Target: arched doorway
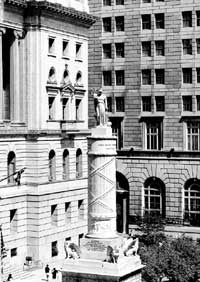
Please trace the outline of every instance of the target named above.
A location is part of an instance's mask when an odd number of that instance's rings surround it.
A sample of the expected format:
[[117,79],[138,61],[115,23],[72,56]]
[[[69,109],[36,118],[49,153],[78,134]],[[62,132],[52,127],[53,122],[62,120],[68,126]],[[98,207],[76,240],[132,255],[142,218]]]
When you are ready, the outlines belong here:
[[124,175],[118,172],[116,172],[116,200],[117,220],[116,224],[117,228],[117,232],[122,233],[128,233],[128,224],[129,204],[129,185],[128,181]]

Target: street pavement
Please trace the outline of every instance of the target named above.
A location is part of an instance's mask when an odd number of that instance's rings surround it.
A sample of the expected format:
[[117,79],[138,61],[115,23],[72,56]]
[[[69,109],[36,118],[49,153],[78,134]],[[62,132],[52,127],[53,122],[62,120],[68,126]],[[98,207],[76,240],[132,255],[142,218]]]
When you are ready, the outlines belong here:
[[21,279],[13,279],[14,282],[47,282],[46,276],[44,268],[45,268],[46,264],[48,264],[50,268],[49,282],[61,282],[62,280],[62,275],[60,271],[58,271],[58,274],[56,279],[52,279],[52,276],[51,271],[54,267],[58,270],[61,270],[64,263],[64,260],[60,261],[54,262],[53,263],[49,262],[44,263],[43,268],[35,269],[30,269],[26,271],[30,273],[30,277]]

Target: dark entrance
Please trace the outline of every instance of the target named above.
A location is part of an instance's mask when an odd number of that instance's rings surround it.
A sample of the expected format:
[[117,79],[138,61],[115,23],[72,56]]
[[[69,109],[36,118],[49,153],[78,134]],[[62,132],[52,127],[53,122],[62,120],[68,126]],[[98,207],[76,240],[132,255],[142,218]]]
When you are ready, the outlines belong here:
[[116,222],[117,228],[117,232],[122,233],[128,233],[128,224],[129,204],[129,185],[128,181],[124,175],[118,172],[116,172],[116,179],[117,183],[116,192],[117,192],[116,199],[117,219],[117,224]]

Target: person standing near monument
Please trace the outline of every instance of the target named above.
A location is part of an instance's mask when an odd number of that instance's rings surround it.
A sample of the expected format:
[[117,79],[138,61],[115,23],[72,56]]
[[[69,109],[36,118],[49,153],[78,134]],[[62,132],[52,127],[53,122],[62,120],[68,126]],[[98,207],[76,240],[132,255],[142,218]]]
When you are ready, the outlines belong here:
[[107,121],[106,120],[107,102],[106,94],[105,96],[102,92],[102,89],[99,89],[98,91],[94,93],[94,104],[96,113],[97,121],[97,125],[103,126],[106,125]]
[[45,267],[46,280],[49,281],[49,277],[50,269],[48,263]]

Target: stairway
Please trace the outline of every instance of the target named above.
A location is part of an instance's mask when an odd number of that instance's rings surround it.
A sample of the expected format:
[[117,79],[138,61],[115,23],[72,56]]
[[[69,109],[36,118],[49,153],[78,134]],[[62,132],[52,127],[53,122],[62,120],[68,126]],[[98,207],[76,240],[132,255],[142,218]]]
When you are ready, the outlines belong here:
[[14,280],[17,279],[25,279],[29,278],[34,275],[33,274],[32,271],[24,270],[23,270],[21,266],[11,266],[7,265],[9,266],[4,266],[4,269],[2,277],[3,277],[3,281],[6,281],[7,278],[10,273],[11,273]]

